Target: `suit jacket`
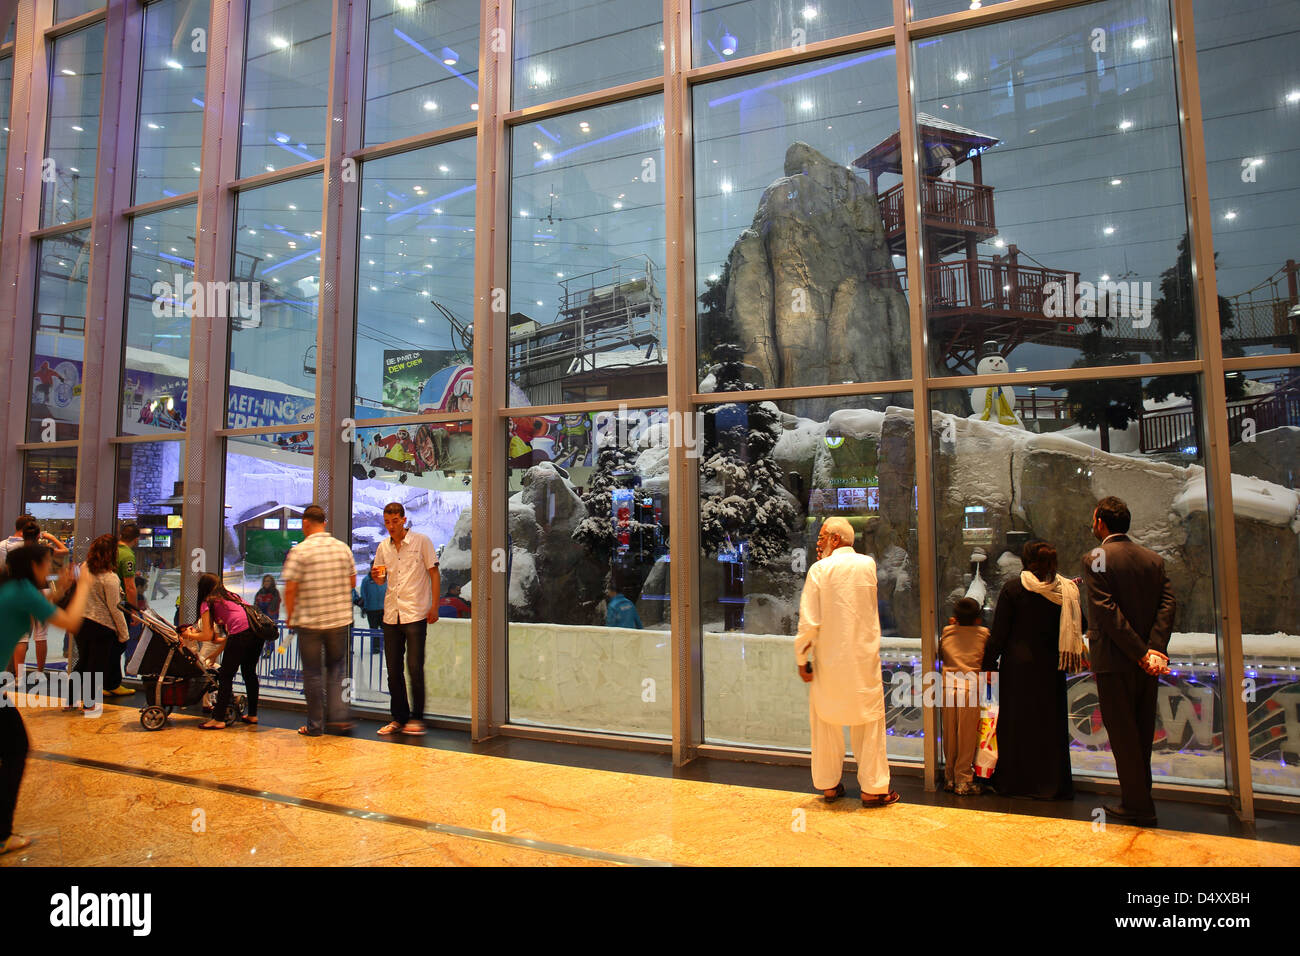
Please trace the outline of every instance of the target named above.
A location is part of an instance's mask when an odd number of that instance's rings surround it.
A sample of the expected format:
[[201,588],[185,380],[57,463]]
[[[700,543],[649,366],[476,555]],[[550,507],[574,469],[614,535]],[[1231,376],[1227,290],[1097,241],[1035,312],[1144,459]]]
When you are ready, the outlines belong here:
[[1088,595],[1086,616],[1090,624],[1089,645],[1092,667],[1095,673],[1118,672],[1135,667],[1149,649],[1166,654],[1173,623],[1176,603],[1162,557],[1122,535],[1113,535],[1083,557],[1083,577]]

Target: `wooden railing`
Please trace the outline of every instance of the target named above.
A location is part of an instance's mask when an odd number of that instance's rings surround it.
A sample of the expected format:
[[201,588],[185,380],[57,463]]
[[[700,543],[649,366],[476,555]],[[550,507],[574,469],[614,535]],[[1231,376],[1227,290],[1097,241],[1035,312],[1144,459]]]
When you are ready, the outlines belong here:
[[[923,222],[930,224],[943,224],[965,229],[996,231],[994,214],[993,187],[926,176],[923,182]],[[892,234],[902,230],[904,225],[904,197],[902,184],[898,184],[879,195],[880,210],[886,234]]]
[[[1283,388],[1256,401],[1243,401],[1230,403],[1227,410],[1230,445],[1243,441],[1247,428],[1253,434],[1284,426],[1300,426],[1300,391],[1294,388]],[[1140,432],[1140,451],[1147,452],[1169,450],[1195,440],[1196,432],[1195,411],[1190,406],[1178,409],[1147,414],[1142,417]]]
[[[927,267],[927,305],[931,310],[957,310],[1004,311],[1048,318],[1043,311],[1049,282],[1065,283],[1072,273],[1014,264],[1002,259],[979,259],[974,264],[964,259],[934,264]],[[874,274],[869,277],[878,285],[893,284],[884,280],[886,276],[895,276],[901,290],[907,292],[906,269]]]

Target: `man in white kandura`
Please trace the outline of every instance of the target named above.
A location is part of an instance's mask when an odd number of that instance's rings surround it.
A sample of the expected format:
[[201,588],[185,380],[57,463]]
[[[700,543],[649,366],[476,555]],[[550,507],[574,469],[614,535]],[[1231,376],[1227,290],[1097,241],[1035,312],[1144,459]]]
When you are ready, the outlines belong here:
[[880,656],[881,633],[878,614],[875,560],[852,549],[855,533],[847,518],[833,517],[823,522],[818,541],[818,559],[808,570],[801,600],[798,632],[794,643],[799,676],[809,684],[813,784],[830,803],[846,792],[841,780],[845,751],[842,727],[848,725],[864,807],[883,807],[898,802],[900,795],[891,789],[886,752],[884,694]]

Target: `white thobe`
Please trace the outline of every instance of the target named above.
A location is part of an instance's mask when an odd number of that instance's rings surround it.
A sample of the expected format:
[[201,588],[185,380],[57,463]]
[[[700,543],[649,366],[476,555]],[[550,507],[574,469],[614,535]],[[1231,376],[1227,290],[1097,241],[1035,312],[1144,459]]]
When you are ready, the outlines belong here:
[[795,647],[797,665],[802,668],[810,656],[813,661],[813,678],[809,687],[812,763],[814,786],[822,791],[832,789],[840,782],[844,755],[843,726],[850,726],[850,739],[858,765],[858,778],[864,795],[889,792],[889,776],[886,752],[885,715],[881,661],[876,569],[874,560],[845,545],[810,567],[805,580]]

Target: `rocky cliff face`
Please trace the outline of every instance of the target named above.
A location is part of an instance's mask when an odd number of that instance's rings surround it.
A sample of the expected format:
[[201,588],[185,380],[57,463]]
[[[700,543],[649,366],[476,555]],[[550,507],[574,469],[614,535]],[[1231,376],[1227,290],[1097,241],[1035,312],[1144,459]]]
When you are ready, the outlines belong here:
[[[875,193],[849,167],[835,163],[805,143],[796,142],[787,149],[783,176],[765,190],[751,227],[743,232],[730,254],[730,280],[726,293],[726,315],[738,331],[746,362],[758,368],[765,386],[784,387],[859,381],[902,379],[910,377],[910,339],[907,302],[895,278]],[[800,411],[815,418],[824,410],[812,403]]]

